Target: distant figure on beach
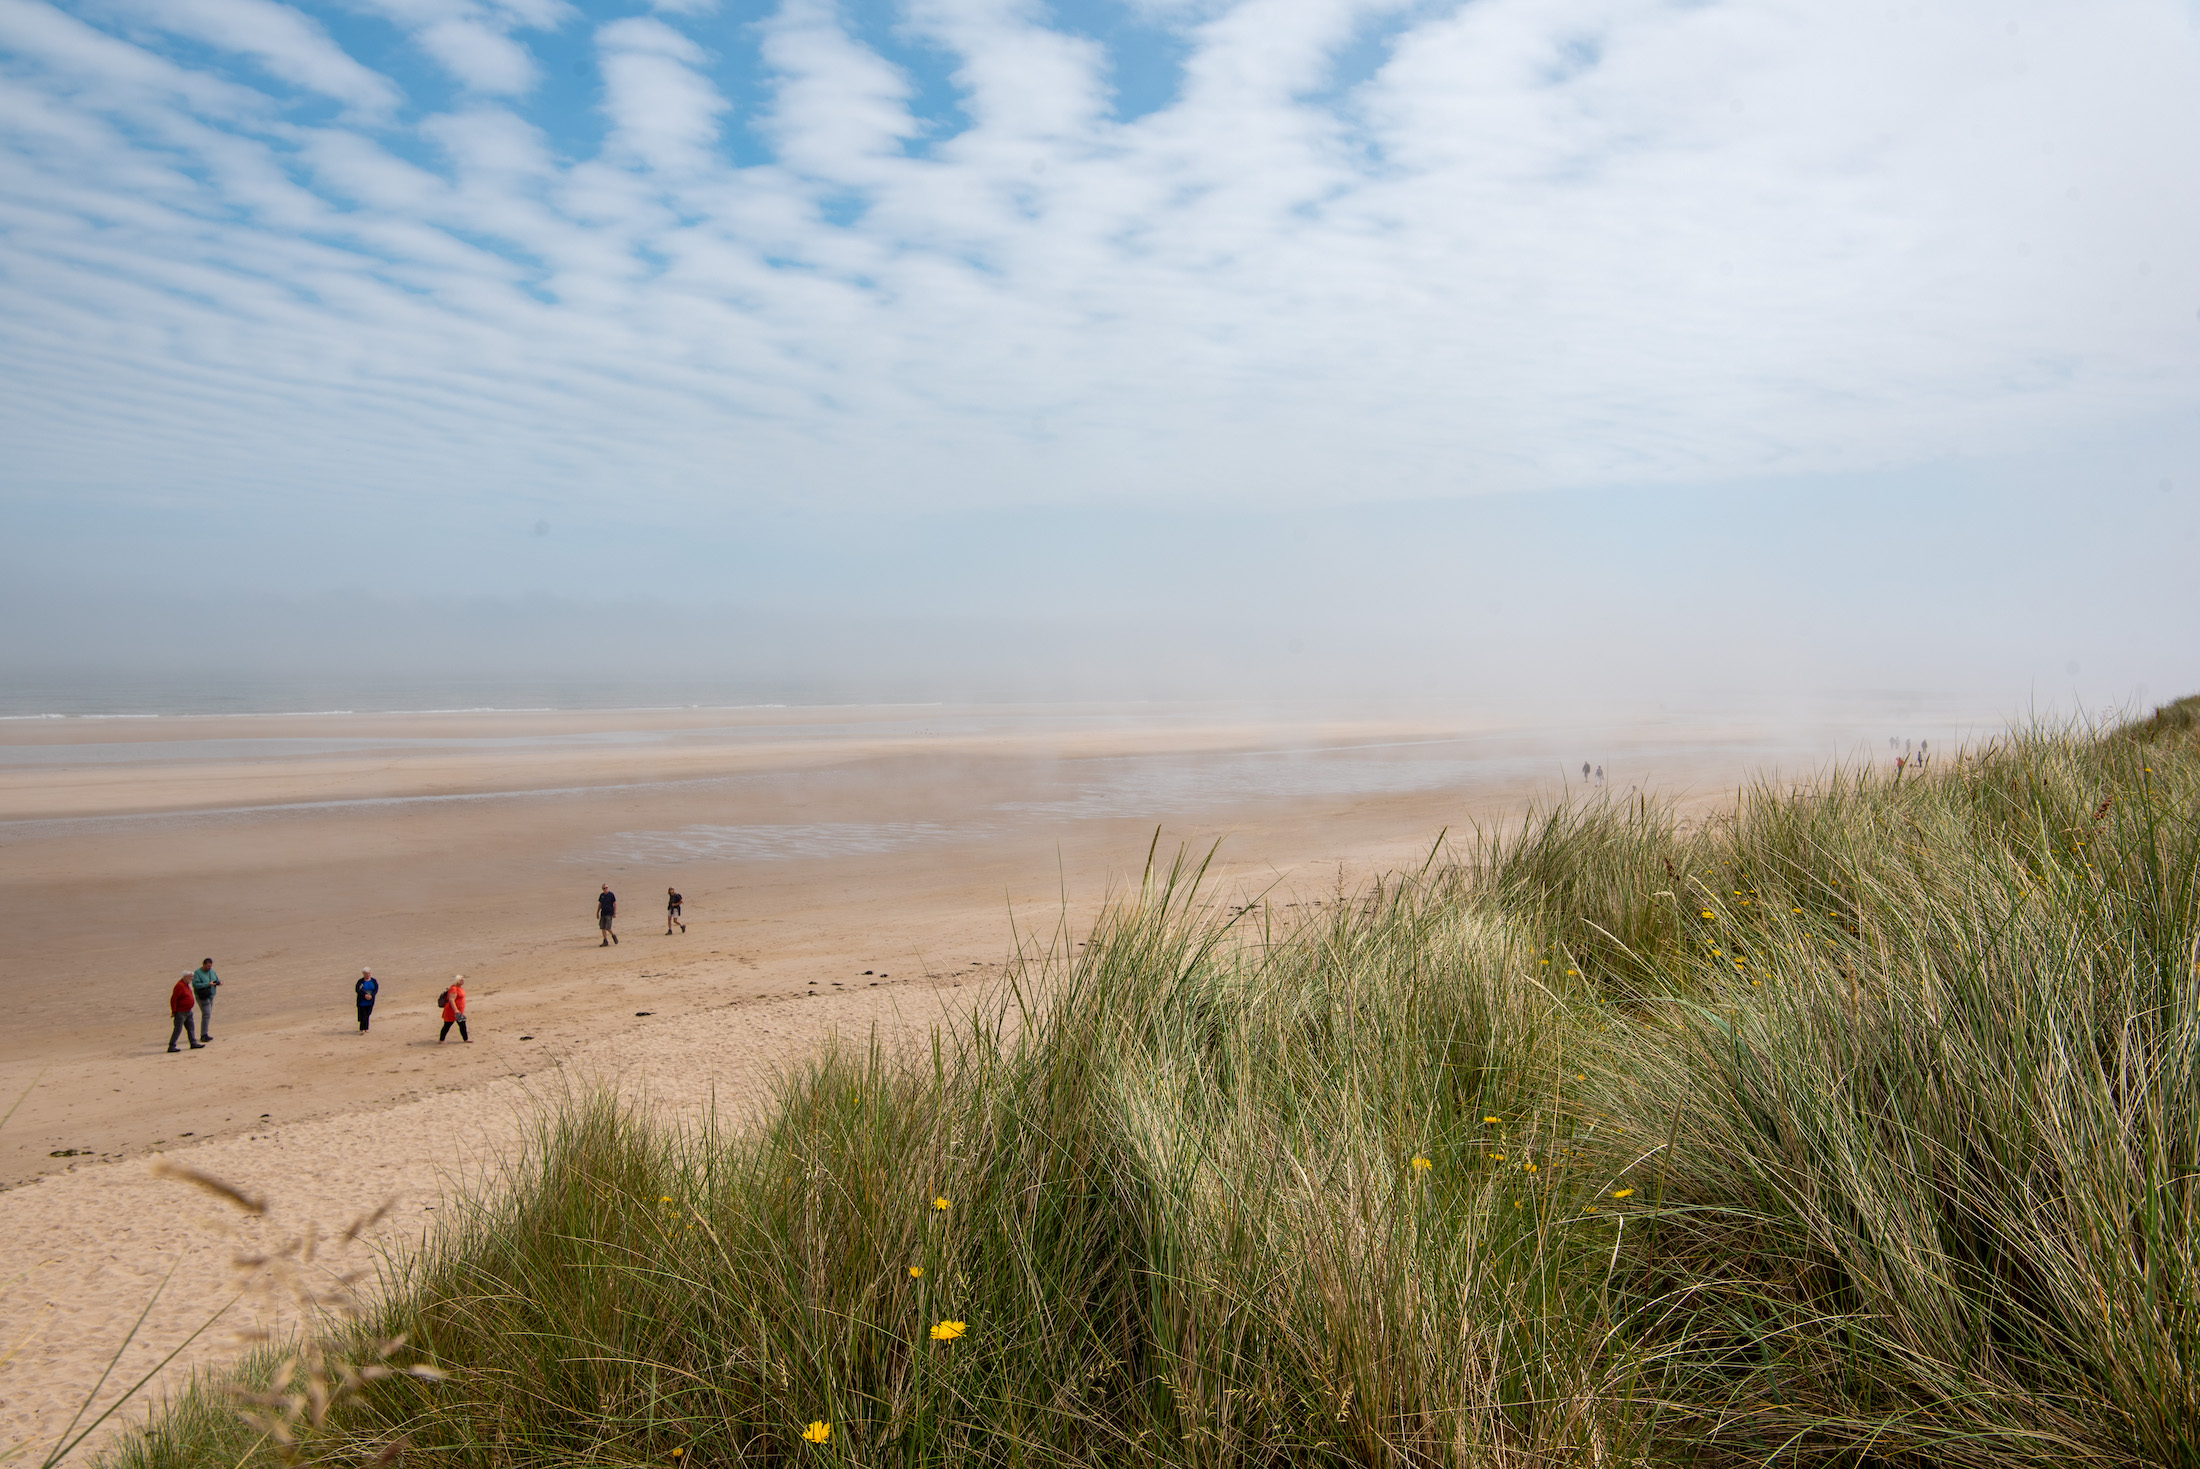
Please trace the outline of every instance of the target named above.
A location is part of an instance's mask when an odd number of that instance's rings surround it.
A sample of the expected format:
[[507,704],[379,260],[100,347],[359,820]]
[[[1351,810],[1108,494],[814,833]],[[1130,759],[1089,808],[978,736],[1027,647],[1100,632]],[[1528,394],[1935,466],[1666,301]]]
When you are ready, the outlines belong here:
[[210,1041],[210,1015],[216,991],[222,982],[214,970],[212,957],[207,957],[190,977],[198,1014],[199,1042],[204,1043]]
[[672,934],[675,924],[683,934],[686,926],[682,917],[682,894],[668,886],[667,917],[667,925],[666,934]]
[[466,997],[463,985],[463,975],[458,975],[438,999],[441,1006],[442,1025],[438,1040],[439,1046],[446,1039],[453,1025],[457,1026],[463,1043],[470,1043],[466,1018]]
[[618,941],[613,927],[616,907],[616,896],[606,883],[602,888],[597,903],[599,929],[603,936],[599,946],[608,946]]
[[179,1049],[176,1043],[179,1036],[190,1042],[192,1050],[201,1048],[201,1043],[192,1035],[192,1015],[196,1001],[191,973],[184,973],[171,991],[172,1030],[167,1049],[172,1054]]
[[369,969],[363,968],[360,978],[355,982],[355,987],[359,1032],[364,1033],[369,1031],[371,1015],[379,989],[378,982]]

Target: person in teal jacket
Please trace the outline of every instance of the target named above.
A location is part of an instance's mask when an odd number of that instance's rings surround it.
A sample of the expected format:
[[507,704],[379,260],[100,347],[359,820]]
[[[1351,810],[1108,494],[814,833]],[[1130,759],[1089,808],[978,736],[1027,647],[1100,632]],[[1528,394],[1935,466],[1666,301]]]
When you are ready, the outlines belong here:
[[222,982],[214,970],[212,957],[203,958],[200,968],[190,976],[193,993],[199,1017],[199,1044],[210,1041],[210,1015],[216,991]]

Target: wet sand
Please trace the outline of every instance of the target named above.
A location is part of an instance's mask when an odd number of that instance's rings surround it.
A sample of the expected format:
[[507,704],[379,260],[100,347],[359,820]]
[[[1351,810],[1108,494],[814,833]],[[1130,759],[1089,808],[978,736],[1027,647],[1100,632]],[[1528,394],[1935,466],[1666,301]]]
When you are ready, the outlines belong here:
[[[1833,719],[1575,722],[1561,733],[1528,720],[1061,708],[874,708],[12,721],[0,723],[0,880],[14,901],[0,1093],[23,1101],[0,1135],[0,1247],[22,1272],[1,1299],[0,1444],[52,1440],[167,1270],[182,1263],[114,1381],[129,1381],[235,1293],[235,1249],[399,1199],[378,1243],[410,1240],[463,1172],[494,1167],[542,1091],[602,1079],[680,1111],[754,1106],[776,1072],[837,1034],[920,1032],[997,975],[1020,941],[1082,926],[1111,889],[1134,881],[1157,832],[1162,853],[1221,842],[1217,894],[1319,894],[1424,856],[1441,833],[1509,819],[1592,764],[1615,794],[1636,786],[1717,801],[1751,773],[1804,770],[1895,727],[1946,741],[1977,711],[1871,709]],[[210,953],[223,980],[208,1048],[167,1055],[166,991]],[[274,1212],[246,1228],[147,1166],[159,1154],[266,1193]],[[456,972],[468,975],[474,1042],[437,1045],[433,997]],[[279,1319],[250,1294],[162,1378],[235,1352],[230,1320]],[[357,1032],[350,986],[364,964],[384,983],[370,1033]],[[592,905],[601,882],[619,891],[618,946],[600,947]],[[666,885],[685,896],[687,931],[663,932]]]

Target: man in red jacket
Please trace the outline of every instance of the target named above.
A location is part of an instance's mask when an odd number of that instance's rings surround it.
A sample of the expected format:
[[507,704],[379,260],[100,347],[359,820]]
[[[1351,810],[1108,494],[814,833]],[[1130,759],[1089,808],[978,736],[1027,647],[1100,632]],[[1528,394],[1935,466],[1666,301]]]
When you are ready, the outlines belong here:
[[192,1049],[202,1048],[202,1044],[193,1034],[192,1019],[196,1004],[191,974],[185,973],[177,982],[171,993],[172,1032],[167,1049],[172,1054],[179,1049],[176,1043],[178,1036],[189,1041]]

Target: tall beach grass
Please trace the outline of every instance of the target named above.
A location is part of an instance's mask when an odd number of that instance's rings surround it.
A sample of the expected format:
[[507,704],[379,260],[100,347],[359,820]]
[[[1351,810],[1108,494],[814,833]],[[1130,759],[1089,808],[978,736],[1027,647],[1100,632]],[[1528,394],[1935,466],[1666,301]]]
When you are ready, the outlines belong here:
[[[814,1465],[2178,1465],[2200,1463],[2200,1247],[2194,1185],[2200,1141],[2200,733],[2189,701],[2116,731],[2021,731],[1909,776],[1840,769],[1798,786],[1756,784],[1716,818],[1689,823],[1655,804],[1576,800],[1437,852],[1425,867],[1304,908],[1219,906],[1192,858],[1153,867],[1087,937],[1033,954],[986,1011],[916,1050],[845,1048],[793,1075],[764,1125],[740,1134],[664,1125],[598,1095],[544,1117],[524,1167],[401,1265],[363,1339],[404,1339],[452,1376],[369,1381],[282,1454],[299,1463],[483,1466]],[[115,1468],[277,1462],[279,1446],[245,1428],[211,1382],[106,1458]]]

